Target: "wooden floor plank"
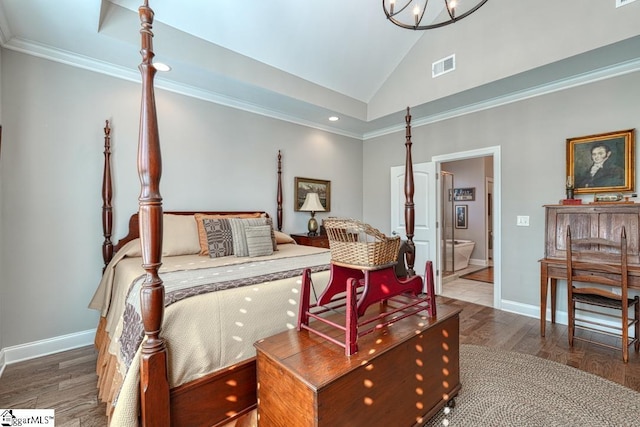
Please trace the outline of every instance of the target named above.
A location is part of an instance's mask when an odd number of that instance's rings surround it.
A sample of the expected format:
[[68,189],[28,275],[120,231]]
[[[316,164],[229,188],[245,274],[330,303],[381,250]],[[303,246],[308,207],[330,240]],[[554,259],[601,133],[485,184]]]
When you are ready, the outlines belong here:
[[[464,344],[474,344],[534,355],[568,365],[603,377],[640,392],[640,356],[631,350],[629,363],[623,364],[619,351],[577,341],[573,349],[568,346],[566,326],[547,323],[546,337],[539,336],[539,320],[471,303],[438,296],[438,304],[448,303],[463,309],[460,318],[460,342]],[[97,378],[95,368],[97,353],[93,347],[81,348],[7,366],[0,380],[0,408],[52,408],[56,410],[56,425],[60,427],[102,427],[106,426],[105,404],[99,402],[97,396]]]

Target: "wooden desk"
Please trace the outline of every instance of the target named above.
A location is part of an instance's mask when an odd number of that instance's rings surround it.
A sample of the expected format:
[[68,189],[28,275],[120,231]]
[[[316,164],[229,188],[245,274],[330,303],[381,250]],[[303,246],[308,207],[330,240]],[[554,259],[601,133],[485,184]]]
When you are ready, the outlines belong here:
[[[551,323],[555,323],[556,299],[557,294],[556,290],[557,286],[557,279],[566,280],[567,276],[566,261],[557,259],[542,259],[540,262],[540,275],[541,279],[540,288],[540,330],[541,336],[545,337],[546,319],[546,312],[548,291],[550,288],[551,318]],[[628,265],[629,277],[628,288],[640,290],[640,266],[634,265]]]
[[545,336],[547,297],[549,287],[551,291],[551,322],[555,323],[556,295],[557,279],[566,279],[566,233],[569,226],[574,238],[593,237],[598,237],[615,240],[619,239],[620,229],[624,224],[627,232],[629,270],[629,289],[640,289],[640,204],[634,203],[624,204],[616,203],[602,204],[574,205],[545,205],[545,256],[540,262],[540,294],[541,298],[540,311],[540,328],[541,336]]
[[421,426],[460,391],[459,362],[459,309],[445,305],[439,305],[437,316],[431,317],[412,315],[362,337],[359,342],[360,352],[346,357],[343,348],[306,331],[290,330],[257,342],[258,412],[261,427],[295,426],[300,427],[324,427],[345,426],[358,427]]

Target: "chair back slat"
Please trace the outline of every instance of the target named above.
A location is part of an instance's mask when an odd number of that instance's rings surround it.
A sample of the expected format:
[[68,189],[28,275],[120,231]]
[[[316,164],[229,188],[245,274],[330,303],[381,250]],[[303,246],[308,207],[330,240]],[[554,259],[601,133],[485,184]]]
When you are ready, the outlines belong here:
[[[570,227],[567,228],[567,275],[568,287],[573,287],[574,292],[587,293],[591,290],[598,289],[595,294],[614,299],[626,299],[628,294],[628,263],[626,230],[623,225],[621,229],[620,241],[598,238],[580,238],[572,239]],[[592,287],[580,291],[574,282],[602,285],[609,288],[597,288]],[[615,292],[612,288],[619,288],[619,292]]]
[[[575,339],[615,348],[610,342],[593,338],[599,334],[604,334],[621,338],[622,348],[622,359],[626,363],[629,357],[629,346],[633,344],[636,352],[640,351],[640,298],[636,296],[630,299],[628,293],[628,247],[625,227],[623,226],[620,233],[620,240],[616,241],[599,238],[584,238],[572,239],[570,227],[567,227],[566,243],[567,257],[566,261],[568,297],[568,333],[569,345],[572,346]],[[614,311],[620,311],[619,327],[601,323],[603,318],[614,318]],[[590,335],[577,335],[576,329],[587,330]],[[576,317],[576,311],[580,311],[587,316]],[[634,331],[633,336],[628,335],[631,327]],[[611,330],[619,332],[615,335]],[[633,313],[630,318],[629,311]]]

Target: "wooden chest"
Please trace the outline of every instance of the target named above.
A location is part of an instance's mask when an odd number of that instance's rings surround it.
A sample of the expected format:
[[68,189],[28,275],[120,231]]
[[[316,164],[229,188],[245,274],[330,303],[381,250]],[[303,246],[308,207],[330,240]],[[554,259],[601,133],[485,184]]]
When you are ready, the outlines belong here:
[[260,427],[351,426],[380,427],[421,425],[447,403],[460,390],[459,365],[459,310],[440,304],[436,318],[412,316],[359,338],[359,352],[351,356],[345,356],[343,348],[306,331],[288,331],[257,342],[258,416]]

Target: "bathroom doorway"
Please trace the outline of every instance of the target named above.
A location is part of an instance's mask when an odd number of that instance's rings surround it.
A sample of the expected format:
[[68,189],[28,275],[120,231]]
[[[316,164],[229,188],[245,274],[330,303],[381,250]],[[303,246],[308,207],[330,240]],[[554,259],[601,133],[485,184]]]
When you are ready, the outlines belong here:
[[500,308],[499,233],[493,230],[499,230],[499,146],[486,149],[442,156],[432,159],[439,165],[441,188],[439,200],[440,228],[440,258],[441,284],[440,295]]

